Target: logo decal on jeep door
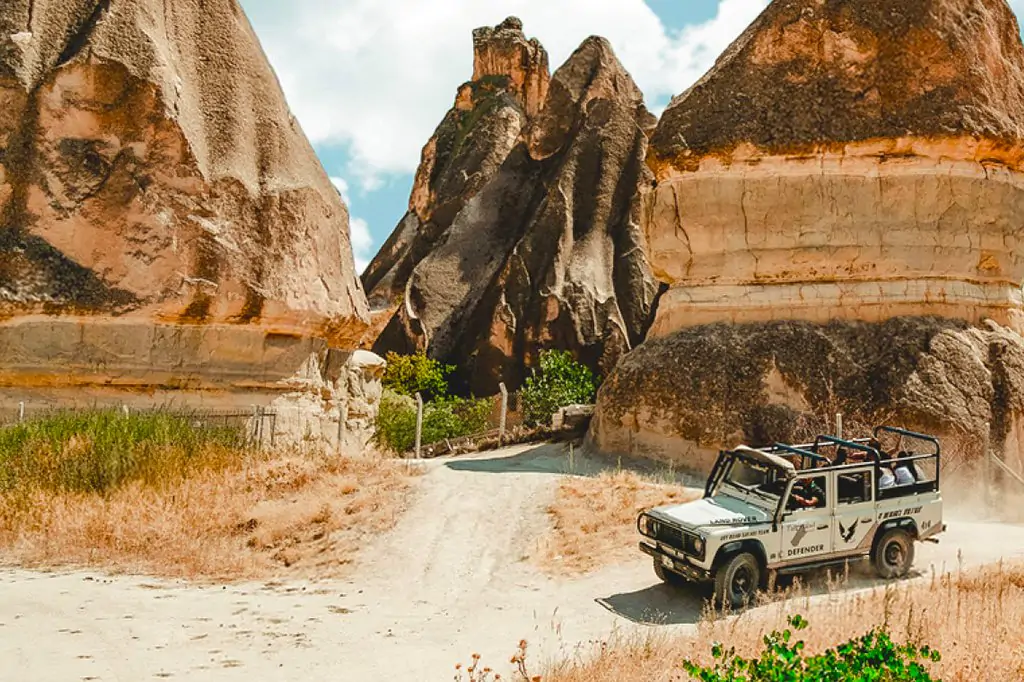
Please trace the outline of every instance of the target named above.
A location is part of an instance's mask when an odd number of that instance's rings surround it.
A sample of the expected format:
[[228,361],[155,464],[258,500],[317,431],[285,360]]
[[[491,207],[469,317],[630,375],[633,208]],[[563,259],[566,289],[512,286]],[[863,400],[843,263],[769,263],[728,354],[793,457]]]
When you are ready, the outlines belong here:
[[791,542],[792,546],[795,547],[799,546],[807,534],[809,529],[807,525],[803,525],[796,529]]
[[855,534],[860,520],[855,520],[851,526],[847,529],[840,520],[839,526],[842,538],[845,543],[849,543]]

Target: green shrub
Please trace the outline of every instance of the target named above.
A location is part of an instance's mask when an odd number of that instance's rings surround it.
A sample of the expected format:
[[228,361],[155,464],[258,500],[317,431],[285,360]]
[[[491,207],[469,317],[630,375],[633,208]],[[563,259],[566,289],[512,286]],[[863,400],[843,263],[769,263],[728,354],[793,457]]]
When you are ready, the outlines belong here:
[[445,396],[448,390],[447,378],[456,367],[442,364],[438,361],[428,358],[425,354],[405,355],[389,352],[386,357],[387,366],[383,380],[383,387],[401,395],[413,397],[419,391],[425,401]]
[[385,389],[379,407],[375,428],[376,432],[375,437],[379,444],[393,451],[400,453],[406,452],[414,448],[415,438],[416,416],[416,404],[413,400],[390,389]]
[[595,398],[597,389],[597,381],[588,367],[576,361],[568,351],[547,350],[540,353],[540,371],[527,379],[521,393],[527,423],[531,425],[550,424],[552,415],[563,407],[575,404],[591,404]]
[[6,495],[40,489],[59,492],[106,493],[131,481],[140,481],[148,485],[158,485],[188,475],[191,471],[237,462],[244,444],[243,434],[237,428],[198,429],[189,417],[167,413],[138,413],[127,416],[116,410],[59,414],[0,429],[0,494]]
[[[421,445],[428,445],[449,439],[481,433],[486,429],[491,409],[490,401],[449,397],[438,399],[425,404],[421,440]],[[409,452],[415,448],[416,405],[414,401],[391,390],[386,390],[381,401],[376,424],[376,436],[378,443],[391,450],[400,453]]]
[[[918,647],[912,644],[897,645],[885,629],[877,629],[817,656],[805,656],[803,641],[793,641],[793,630],[787,629],[780,633],[776,631],[764,637],[765,649],[758,659],[745,659],[736,655],[734,649],[727,650],[719,643],[711,650],[716,663],[711,667],[702,667],[690,661],[684,661],[684,670],[695,680],[706,682],[927,682],[933,680],[923,662],[941,660],[939,653],[927,647]],[[796,631],[805,629],[808,623],[800,615],[789,618],[789,625]]]

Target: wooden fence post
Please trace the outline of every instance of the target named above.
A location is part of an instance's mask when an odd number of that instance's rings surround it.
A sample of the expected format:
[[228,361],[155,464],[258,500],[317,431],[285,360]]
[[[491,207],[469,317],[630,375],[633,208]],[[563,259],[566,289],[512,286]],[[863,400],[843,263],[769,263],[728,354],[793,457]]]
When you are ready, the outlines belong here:
[[836,437],[842,440],[843,436],[843,419],[841,413],[836,413]]
[[260,437],[260,415],[259,408],[256,404],[251,405],[253,415],[252,420],[252,431],[251,435],[250,446],[258,446]]
[[22,400],[19,404],[19,423],[24,422],[25,418],[25,402]]
[[421,459],[421,450],[422,428],[424,407],[424,403],[421,395],[418,391],[415,396],[417,404],[417,413],[415,439],[415,459]]
[[506,385],[502,381],[499,386],[501,397],[499,428],[499,438],[498,443],[499,447],[502,447],[504,443],[506,429],[508,402],[508,397],[509,397]]

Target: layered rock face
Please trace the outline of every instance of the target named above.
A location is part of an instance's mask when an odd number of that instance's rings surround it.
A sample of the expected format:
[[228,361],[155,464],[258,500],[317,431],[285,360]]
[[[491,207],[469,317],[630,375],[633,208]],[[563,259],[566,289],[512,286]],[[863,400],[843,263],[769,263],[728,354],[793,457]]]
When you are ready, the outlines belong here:
[[834,319],[877,321],[901,315],[935,314],[978,322],[987,317],[1019,329],[1023,265],[1018,217],[1024,209],[1020,143],[1024,121],[1024,54],[1015,17],[1003,0],[934,0],[829,2],[780,0],[772,3],[696,85],[672,102],[652,139],[650,161],[659,186],[647,199],[646,228],[655,272],[671,289],[661,303],[653,335],[701,323],[798,319],[821,322]]
[[369,320],[366,300],[354,272],[346,209],[286,105],[283,94],[253,32],[235,0],[164,2],[153,0],[10,0],[0,8],[0,392],[5,397],[53,402],[134,399],[149,392],[169,400],[204,404],[267,403],[289,394],[316,391],[317,400],[331,397],[340,371],[328,372],[328,346],[353,349]]
[[832,414],[843,411],[850,422],[893,421],[959,438],[975,454],[986,435],[1012,452],[1022,418],[1021,353],[1022,209],[1021,141],[1024,137],[1024,52],[1015,18],[1003,0],[937,0],[822,2],[815,0],[775,0],[693,88],[673,100],[653,136],[648,161],[658,184],[644,199],[644,227],[656,276],[668,286],[647,342],[623,361],[602,388],[592,434],[602,448],[662,456],[702,468],[716,446],[740,440],[762,443],[824,428]]
[[[515,388],[541,348],[567,348],[598,371],[607,372],[622,354],[639,342],[648,326],[657,286],[650,272],[640,221],[639,189],[651,180],[643,159],[655,120],[646,110],[641,93],[604,39],[590,37],[548,81],[543,73],[520,75],[521,64],[547,64],[519,34],[518,22],[510,19],[493,31],[476,32],[477,74],[486,63],[488,76],[463,87],[455,107],[426,148],[412,203],[417,218],[400,226],[363,279],[373,301],[397,294],[397,282],[405,281],[402,303],[375,346],[377,351],[423,348],[432,356],[459,366],[464,388],[478,394],[495,393],[501,380]],[[459,118],[467,90],[477,92],[503,68],[503,89],[488,107]],[[443,148],[447,165],[468,183],[451,202],[442,188],[447,175],[434,175]],[[375,277],[380,268],[399,273],[387,284]],[[448,137],[452,121],[462,121],[462,136]],[[420,206],[426,206],[434,222],[424,225]],[[392,247],[409,242],[402,256],[396,258]],[[546,91],[542,107],[530,96]],[[492,55],[515,55],[501,65]]]

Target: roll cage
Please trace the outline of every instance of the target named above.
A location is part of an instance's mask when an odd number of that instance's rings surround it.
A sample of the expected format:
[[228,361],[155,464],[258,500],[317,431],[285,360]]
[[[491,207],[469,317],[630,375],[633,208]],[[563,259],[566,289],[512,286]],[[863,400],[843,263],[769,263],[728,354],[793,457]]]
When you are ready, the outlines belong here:
[[[940,489],[941,449],[938,439],[932,436],[896,427],[882,425],[874,428],[872,438],[845,439],[827,435],[819,435],[813,443],[794,445],[780,443],[760,448],[741,447],[720,452],[705,486],[704,498],[713,497],[736,460],[745,461],[759,467],[775,467],[779,469],[786,484],[781,492],[773,526],[777,525],[785,512],[785,506],[797,478],[861,469],[870,465],[874,470],[876,500],[881,500],[921,493],[935,492]],[[920,453],[910,450],[900,450],[895,457],[871,445],[884,436],[896,437],[898,450],[905,439],[929,444],[931,452]],[[880,484],[882,469],[887,468],[893,471],[900,466],[913,466],[914,483],[882,488]],[[843,448],[865,453],[868,457],[867,462],[837,463]],[[923,475],[919,466],[922,462],[933,466],[934,477]],[[780,457],[793,466],[786,468],[775,460]],[[824,452],[834,451],[835,455],[829,458]]]

